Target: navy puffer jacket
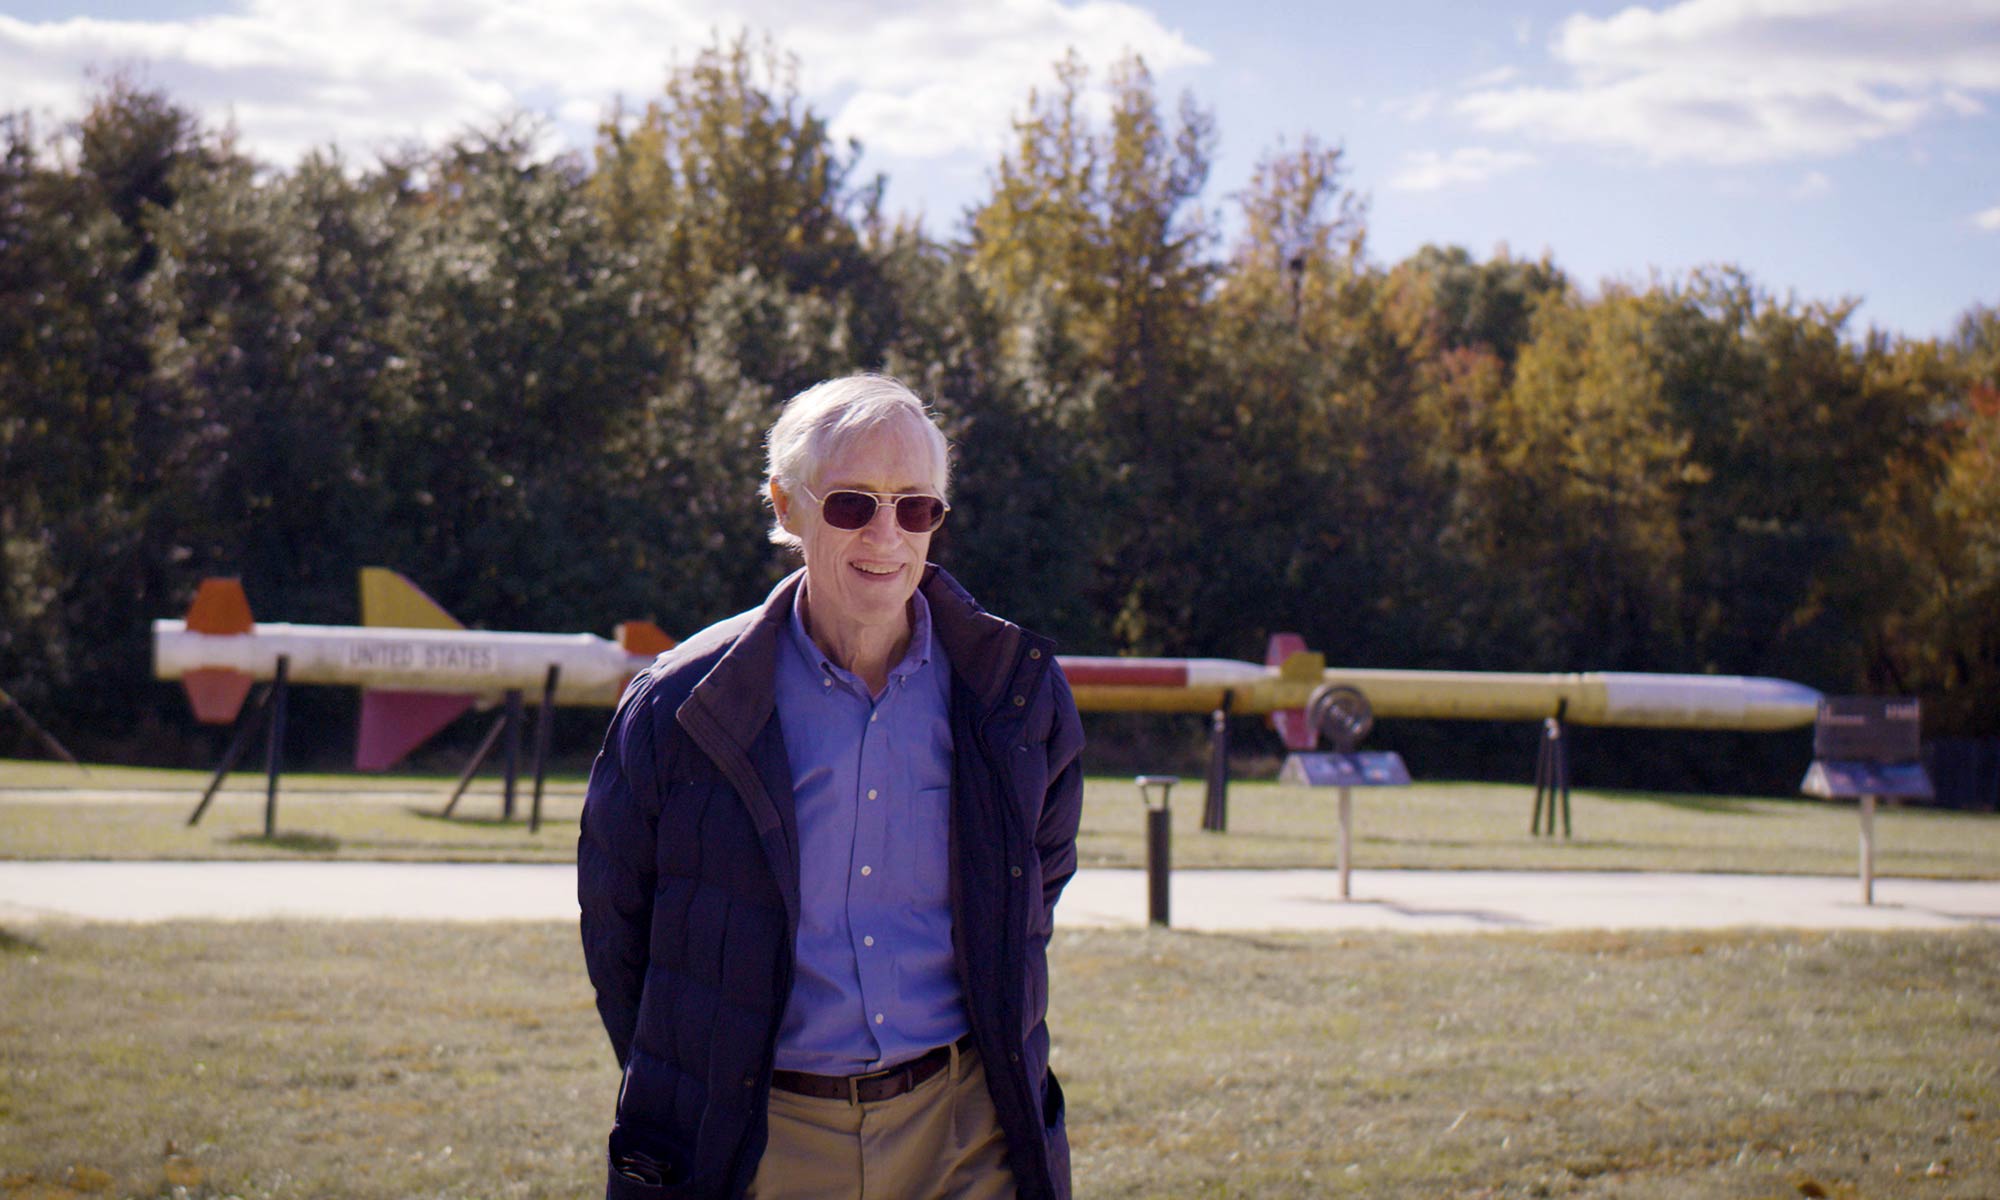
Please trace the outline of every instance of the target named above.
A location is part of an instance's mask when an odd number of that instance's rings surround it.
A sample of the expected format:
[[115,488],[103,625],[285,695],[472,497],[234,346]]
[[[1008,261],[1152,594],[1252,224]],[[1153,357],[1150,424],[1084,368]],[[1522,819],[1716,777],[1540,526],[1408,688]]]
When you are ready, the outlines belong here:
[[[578,875],[584,951],[600,1014],[624,1074],[611,1141],[610,1200],[743,1196],[767,1142],[766,1112],[777,1032],[791,987],[799,901],[798,841],[785,751],[774,700],[776,656],[803,573],[794,573],[760,607],[710,627],[662,656],[627,688],[590,777],[579,842]],[[1046,951],[1056,899],[1073,873],[1081,798],[1081,726],[1050,642],[983,611],[949,575],[932,565],[921,585],[952,668],[950,709],[955,751],[950,831],[953,933],[960,982],[1021,1197],[1063,1199],[1070,1193],[1062,1090],[1048,1067]],[[620,1160],[655,1163],[661,1183],[638,1183],[614,1169]]]

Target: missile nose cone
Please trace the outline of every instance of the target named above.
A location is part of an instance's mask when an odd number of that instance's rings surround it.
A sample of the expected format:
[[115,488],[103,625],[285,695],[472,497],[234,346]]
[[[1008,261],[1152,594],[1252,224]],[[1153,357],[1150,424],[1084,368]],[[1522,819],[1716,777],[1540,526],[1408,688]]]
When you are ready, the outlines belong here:
[[1757,677],[1748,677],[1741,680],[1744,692],[1746,721],[1757,722],[1747,727],[1772,730],[1805,726],[1815,722],[1822,695],[1813,688],[1787,680]]

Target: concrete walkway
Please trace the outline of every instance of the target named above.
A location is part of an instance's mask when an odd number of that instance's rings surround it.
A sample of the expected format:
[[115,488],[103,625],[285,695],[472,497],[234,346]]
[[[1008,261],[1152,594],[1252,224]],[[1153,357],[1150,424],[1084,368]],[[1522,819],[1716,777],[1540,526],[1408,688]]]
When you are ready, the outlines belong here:
[[[1428,932],[1765,927],[1886,929],[2000,927],[2000,881],[1876,880],[1875,905],[1863,906],[1856,878],[1603,872],[1356,871],[1348,902],[1339,898],[1337,872],[1309,870],[1187,870],[1174,873],[1170,904],[1174,927],[1210,931],[1371,929]],[[177,919],[390,918],[421,920],[575,920],[575,869],[569,865],[327,862],[96,862],[0,861],[0,924],[69,919],[142,922]],[[1073,880],[1058,911],[1058,925],[1077,929],[1143,926],[1147,913],[1146,876],[1137,870],[1085,869]]]

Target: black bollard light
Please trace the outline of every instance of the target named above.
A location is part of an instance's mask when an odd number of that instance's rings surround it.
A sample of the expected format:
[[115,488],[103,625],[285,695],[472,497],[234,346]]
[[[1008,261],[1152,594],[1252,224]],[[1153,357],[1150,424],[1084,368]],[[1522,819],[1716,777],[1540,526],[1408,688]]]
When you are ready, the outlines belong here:
[[[1172,786],[1179,782],[1178,777],[1144,775],[1134,778],[1146,808],[1147,869],[1148,883],[1148,918],[1150,924],[1165,927],[1170,925],[1169,902],[1169,888],[1171,867],[1171,819],[1170,796]],[[1160,802],[1156,807],[1151,800],[1151,790],[1156,787],[1160,790]]]

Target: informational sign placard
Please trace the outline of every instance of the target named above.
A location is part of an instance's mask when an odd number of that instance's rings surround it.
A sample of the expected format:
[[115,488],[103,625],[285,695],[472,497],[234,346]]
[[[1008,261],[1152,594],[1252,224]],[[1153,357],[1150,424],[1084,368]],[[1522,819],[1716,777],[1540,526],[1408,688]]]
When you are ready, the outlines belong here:
[[1822,698],[1815,725],[1814,758],[1822,760],[1900,763],[1916,762],[1920,756],[1921,721],[1919,700],[1909,697],[1846,696]]
[[1279,782],[1314,787],[1354,787],[1407,786],[1412,780],[1399,754],[1385,751],[1344,753],[1325,752],[1295,753],[1288,755],[1280,771]]
[[1879,763],[1860,761],[1819,760],[1811,764],[1800,789],[1803,794],[1826,799],[1857,799],[1868,796],[1902,799],[1930,799],[1933,795],[1932,785],[1920,763]]
[[1831,799],[1859,800],[1861,898],[1864,905],[1874,904],[1875,814],[1879,798],[1931,798],[1934,790],[1920,761],[1921,704],[1913,697],[1824,697],[1819,704],[1814,743],[1815,758],[1799,788],[1804,794]]

